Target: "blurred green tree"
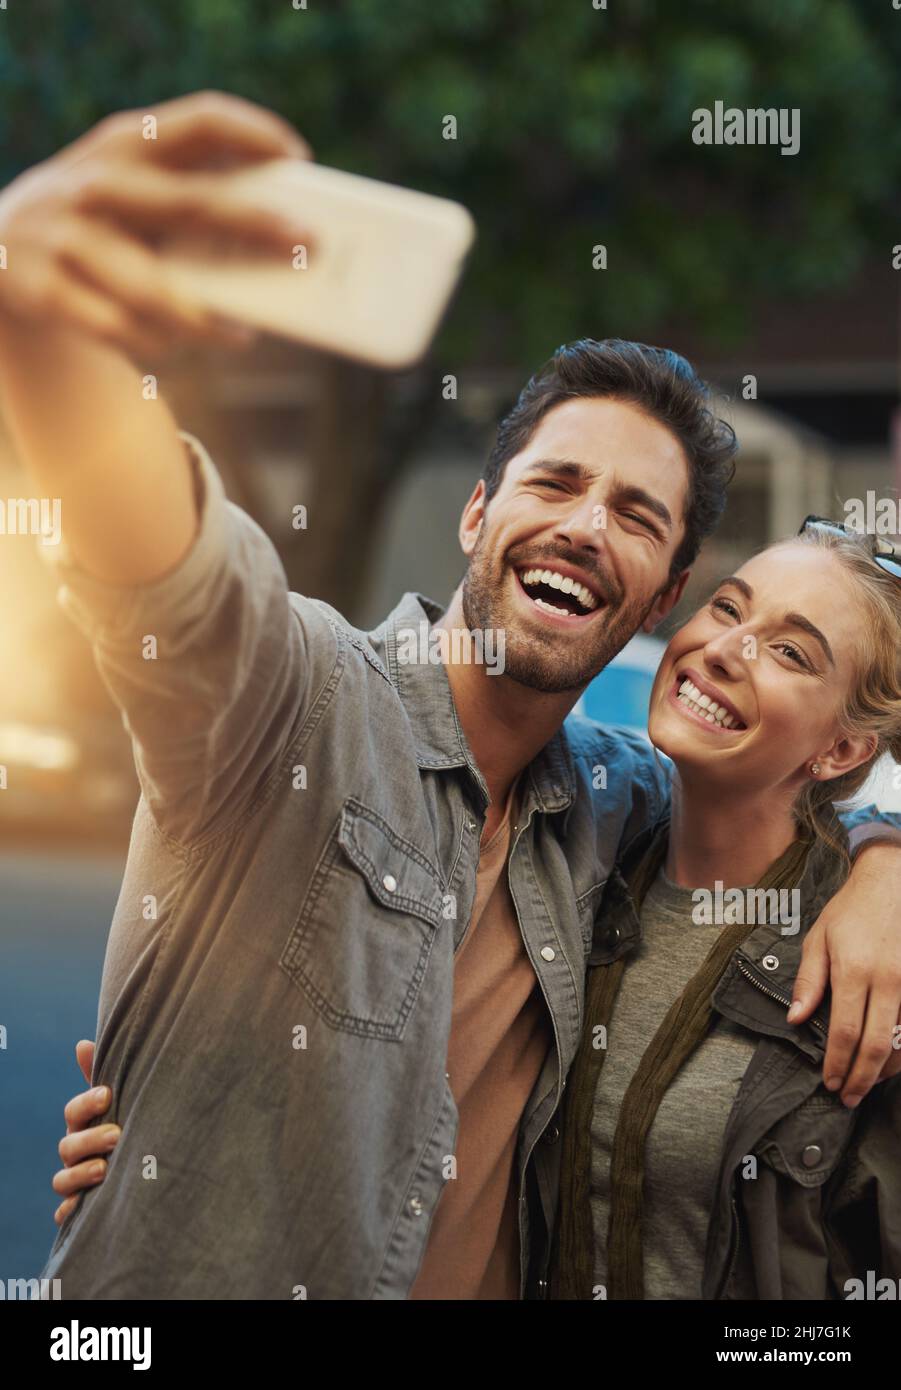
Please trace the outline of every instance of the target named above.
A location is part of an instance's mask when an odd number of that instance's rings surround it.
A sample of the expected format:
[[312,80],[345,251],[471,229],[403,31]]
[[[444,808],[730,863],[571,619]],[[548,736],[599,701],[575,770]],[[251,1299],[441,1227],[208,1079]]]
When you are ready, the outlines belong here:
[[[57,149],[111,109],[147,105],[202,86],[231,90],[278,110],[308,136],[320,161],[458,198],[474,210],[480,238],[442,345],[456,358],[534,364],[553,344],[584,331],[627,323],[634,332],[675,317],[717,340],[735,339],[760,294],[802,294],[847,283],[897,212],[901,142],[901,14],[886,0],[864,6],[851,0],[753,0],[727,10],[716,0],[610,0],[606,10],[587,0],[391,0],[307,0],[305,9],[284,0],[99,0],[12,0],[0,19],[1,179]],[[797,156],[782,156],[776,147],[694,146],[690,113],[719,99],[732,106],[801,108],[801,149]],[[608,270],[593,269],[592,247],[607,246]],[[443,139],[443,117],[456,116],[457,139]]]
[[[319,161],[456,198],[473,210],[480,234],[461,290],[432,355],[455,371],[476,364],[534,368],[558,343],[583,334],[648,336],[657,325],[676,323],[722,346],[739,341],[762,297],[798,298],[846,285],[874,252],[889,259],[899,188],[901,15],[888,0],[750,0],[729,9],[714,0],[554,0],[305,0],[93,0],[11,0],[0,16],[0,180],[43,158],[114,108],[146,106],[203,86],[233,91],[281,112],[308,137]],[[692,111],[719,101],[734,106],[800,108],[800,152],[786,157],[776,147],[698,146],[692,142]],[[387,452],[364,444],[379,435],[385,392],[375,390],[364,429],[345,476],[349,529],[365,521],[370,536],[385,484],[407,454],[412,432],[394,429]],[[342,552],[342,579],[326,554],[314,565],[307,540],[305,579],[334,601],[351,603],[367,558],[365,544]],[[420,406],[404,413],[418,432],[438,397],[434,368],[420,373]],[[353,371],[335,368],[330,418],[347,418],[340,396]],[[606,246],[607,269],[594,269],[593,247]],[[442,136],[447,115],[457,118],[457,139]]]

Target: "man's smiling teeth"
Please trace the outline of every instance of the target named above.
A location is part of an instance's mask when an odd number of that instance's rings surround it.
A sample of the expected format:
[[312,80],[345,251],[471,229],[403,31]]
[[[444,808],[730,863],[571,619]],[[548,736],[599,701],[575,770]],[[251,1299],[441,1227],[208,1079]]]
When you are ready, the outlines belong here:
[[690,709],[710,722],[715,722],[726,728],[738,727],[738,721],[721,706],[704,694],[689,680],[685,679],[679,687],[677,698]]
[[[520,572],[520,579],[524,586],[542,583],[567,594],[571,594],[585,611],[590,611],[597,607],[597,600],[593,593],[583,584],[553,570],[535,568]],[[540,599],[534,599],[537,605],[546,608],[549,612],[560,613],[569,616],[569,610],[555,607]]]

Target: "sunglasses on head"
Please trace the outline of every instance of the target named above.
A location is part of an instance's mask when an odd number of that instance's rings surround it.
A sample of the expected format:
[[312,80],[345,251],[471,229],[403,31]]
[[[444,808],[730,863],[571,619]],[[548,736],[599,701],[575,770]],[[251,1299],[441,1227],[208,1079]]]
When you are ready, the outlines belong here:
[[871,547],[871,557],[878,565],[895,578],[901,581],[901,563],[896,559],[894,547],[888,542],[873,536],[868,536],[840,522],[808,514],[797,533],[802,535],[806,530],[815,528],[829,530],[842,535],[869,542]]

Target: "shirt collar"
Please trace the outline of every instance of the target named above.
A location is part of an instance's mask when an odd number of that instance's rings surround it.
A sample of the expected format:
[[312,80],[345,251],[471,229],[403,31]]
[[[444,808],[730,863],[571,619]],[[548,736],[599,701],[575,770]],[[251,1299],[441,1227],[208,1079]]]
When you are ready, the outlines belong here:
[[[430,628],[446,611],[442,606],[417,592],[407,592],[381,625],[368,636],[378,652],[382,653],[387,675],[397,691],[409,719],[415,743],[418,765],[424,769],[439,770],[467,766],[487,798],[487,791],[460,724],[444,664],[439,660],[403,660],[398,657],[399,641],[404,649],[414,639],[421,659],[429,655],[428,637]],[[548,813],[570,810],[576,791],[575,769],[566,733],[562,725],[524,771],[522,814],[533,808]]]

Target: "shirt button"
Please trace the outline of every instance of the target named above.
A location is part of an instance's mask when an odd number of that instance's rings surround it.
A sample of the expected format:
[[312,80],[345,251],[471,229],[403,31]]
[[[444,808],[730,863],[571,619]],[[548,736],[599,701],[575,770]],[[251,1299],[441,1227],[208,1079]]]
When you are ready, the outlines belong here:
[[384,875],[382,881],[385,890],[392,893],[396,891],[397,886],[397,882],[395,877],[389,873],[389,874]]
[[423,1213],[423,1205],[419,1196],[413,1196],[410,1200],[410,1207],[414,1215],[419,1218]]
[[541,949],[540,954],[543,959],[549,962],[554,960],[556,954],[553,948],[549,946],[546,946]]
[[763,968],[769,971],[777,969],[779,965],[779,958],[771,953],[763,957],[762,962]]
[[466,829],[471,832],[476,829],[476,824],[474,820],[470,819],[466,821]]
[[559,1140],[560,1132],[558,1125],[552,1125],[545,1134],[545,1141],[549,1144],[554,1144]]
[[813,1168],[819,1165],[823,1157],[823,1152],[821,1147],[816,1144],[806,1145],[802,1152],[801,1157],[802,1164],[807,1168]]

